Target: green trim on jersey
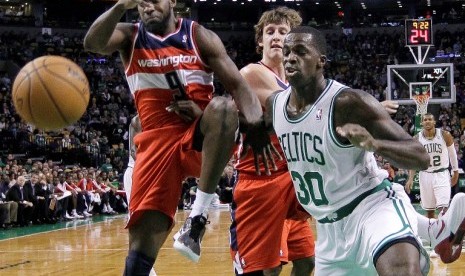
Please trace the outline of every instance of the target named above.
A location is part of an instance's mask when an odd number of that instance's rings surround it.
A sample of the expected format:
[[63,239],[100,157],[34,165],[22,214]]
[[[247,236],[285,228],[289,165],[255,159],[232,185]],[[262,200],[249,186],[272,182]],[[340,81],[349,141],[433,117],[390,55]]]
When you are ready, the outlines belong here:
[[329,90],[333,83],[333,80],[329,79],[326,79],[327,84],[324,90],[317,99],[309,110],[303,114],[300,118],[294,120],[288,117],[288,114],[286,108],[289,101],[290,93],[288,94],[286,100],[285,98],[285,103],[283,107],[284,111],[283,109],[285,119],[290,123],[295,124],[300,122],[304,120],[312,111],[317,104],[328,90]]
[[[391,200],[400,219],[403,225],[402,229],[397,232],[390,235],[384,238],[376,247],[373,251],[373,256],[375,256],[377,251],[381,248],[387,243],[395,239],[396,238],[392,239],[390,238],[394,236],[401,237],[405,237],[405,234],[410,233],[410,236],[415,237],[412,231],[411,226],[406,222],[408,221],[407,216],[403,207],[402,208],[402,212],[400,207],[399,209],[398,203],[397,201],[401,202],[399,199],[395,198],[391,198]],[[404,234],[402,235],[397,235],[403,231],[407,230],[409,230]],[[388,197],[390,193],[388,190]]]
[[334,109],[335,105],[334,103],[336,98],[342,90],[349,88],[347,87],[341,87],[335,94],[331,101],[330,105],[329,120],[328,118],[329,132],[330,136],[335,145],[341,148],[351,148],[355,147],[351,144],[344,144],[337,138],[336,131],[334,125],[334,119],[333,121],[334,113]]

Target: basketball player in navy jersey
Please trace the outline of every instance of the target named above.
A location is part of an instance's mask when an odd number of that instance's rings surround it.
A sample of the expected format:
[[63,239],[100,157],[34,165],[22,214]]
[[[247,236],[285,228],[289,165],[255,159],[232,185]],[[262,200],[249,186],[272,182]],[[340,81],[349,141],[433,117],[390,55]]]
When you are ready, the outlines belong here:
[[[170,232],[181,193],[181,182],[187,176],[201,176],[193,208],[174,244],[176,249],[194,261],[199,260],[201,240],[205,231],[207,211],[224,168],[231,157],[238,130],[238,108],[248,124],[248,142],[256,154],[264,162],[266,173],[270,173],[268,162],[274,163],[268,136],[263,127],[262,111],[260,103],[227,54],[223,44],[215,33],[190,20],[176,17],[173,10],[177,0],[119,0],[114,6],[104,13],[92,24],[84,40],[84,49],[107,55],[119,50],[130,90],[134,97],[143,131],[134,138],[137,149],[137,161],[134,168],[130,205],[129,234],[129,252],[126,260],[125,275],[148,275],[154,263],[160,248]],[[236,103],[225,97],[212,97],[214,72]],[[138,7],[141,23],[118,23],[127,10]],[[192,100],[203,112],[188,106],[180,111],[179,105],[188,105]]]
[[[398,167],[421,170],[428,167],[429,157],[422,145],[407,134],[399,125],[392,121],[388,114],[372,96],[362,91],[352,89],[335,81],[324,78],[323,71],[326,60],[326,43],[324,35],[315,29],[308,27],[297,27],[286,36],[283,49],[285,74],[292,87],[270,97],[267,105],[268,121],[272,123],[282,146],[299,202],[317,220],[318,238],[316,248],[316,258],[315,275],[426,275],[429,269],[428,257],[417,237],[417,220],[415,211],[409,202],[396,196],[404,188],[386,180],[387,173],[377,167],[373,152],[380,154]],[[450,210],[453,214],[446,213],[442,233],[425,233],[439,236],[450,258],[460,248],[463,237],[465,198],[462,193],[452,201]]]

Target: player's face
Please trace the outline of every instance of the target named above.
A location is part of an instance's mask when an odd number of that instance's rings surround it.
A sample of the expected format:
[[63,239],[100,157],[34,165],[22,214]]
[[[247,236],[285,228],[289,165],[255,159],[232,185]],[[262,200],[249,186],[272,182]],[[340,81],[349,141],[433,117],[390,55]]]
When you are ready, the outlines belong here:
[[435,128],[436,120],[435,122],[434,116],[430,115],[424,115],[422,119],[422,127],[426,130],[430,130],[434,128]]
[[263,47],[263,55],[271,59],[276,58],[282,61],[282,51],[284,39],[286,35],[290,30],[289,24],[284,23],[276,24],[272,23],[265,26],[263,30],[263,34],[261,43],[260,41],[258,45]]
[[167,22],[176,3],[176,0],[145,0],[145,2],[150,3],[149,7],[143,7],[140,5],[138,5],[138,10],[142,21],[145,25],[149,26],[153,25],[157,27],[164,25]]
[[283,61],[285,69],[286,78],[292,86],[296,87],[311,83],[321,72],[325,62],[326,58],[325,56],[320,54],[318,50],[312,45],[312,35],[301,33],[292,33],[287,35],[284,41],[283,52]]

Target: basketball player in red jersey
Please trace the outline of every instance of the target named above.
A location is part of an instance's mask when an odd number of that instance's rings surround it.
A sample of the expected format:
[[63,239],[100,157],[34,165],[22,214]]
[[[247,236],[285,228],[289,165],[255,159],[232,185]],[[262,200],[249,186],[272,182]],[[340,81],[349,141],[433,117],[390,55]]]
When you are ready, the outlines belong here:
[[[265,165],[266,173],[269,174],[268,159],[274,164],[269,143],[269,137],[264,130],[261,106],[256,96],[242,78],[235,65],[228,56],[220,39],[216,34],[192,21],[175,17],[173,10],[177,0],[119,0],[114,6],[97,18],[90,28],[84,40],[84,49],[107,55],[119,50],[123,62],[129,87],[134,97],[143,131],[134,138],[137,149],[137,161],[134,168],[130,207],[129,232],[129,252],[126,260],[125,275],[148,275],[154,263],[160,248],[166,239],[173,224],[173,219],[181,193],[181,182],[187,176],[201,176],[194,206],[177,239],[177,249],[194,261],[200,258],[200,243],[205,230],[206,212],[222,172],[232,154],[238,127],[238,108],[248,122],[249,144]],[[236,103],[224,97],[212,97],[214,72]],[[141,20],[138,24],[119,23],[126,10],[137,7]]]
[[[236,166],[238,173],[238,180],[233,189],[232,222],[230,230],[231,241],[230,248],[236,275],[279,275],[282,263],[293,261],[293,275],[310,275],[314,265],[314,239],[312,231],[307,220],[308,214],[298,210],[299,205],[285,160],[280,160],[276,162],[278,170],[271,176],[259,176],[255,175],[254,160],[252,153],[243,158]],[[285,90],[288,86],[284,72],[282,49],[284,37],[291,29],[301,24],[302,18],[295,10],[283,7],[264,12],[255,28],[255,37],[257,45],[257,52],[262,54],[262,59],[257,63],[247,65],[240,71],[260,100],[264,107],[266,98],[276,91]],[[283,156],[277,137],[273,135],[272,140]]]

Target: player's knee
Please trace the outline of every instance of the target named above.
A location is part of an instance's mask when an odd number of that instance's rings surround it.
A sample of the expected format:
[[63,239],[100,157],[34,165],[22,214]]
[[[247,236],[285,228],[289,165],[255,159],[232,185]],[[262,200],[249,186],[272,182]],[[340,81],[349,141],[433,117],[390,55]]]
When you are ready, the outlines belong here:
[[209,113],[206,115],[211,115],[216,118],[222,121],[226,121],[228,123],[237,123],[237,116],[238,118],[237,108],[232,100],[224,97],[216,97],[212,99],[212,100],[206,108],[205,113]]
[[418,248],[413,244],[415,239],[410,237],[405,239],[399,240],[387,245],[380,250],[384,252],[380,254],[380,256],[376,260],[376,268],[379,275],[391,276],[398,275],[421,275],[420,263],[419,260],[420,258]]
[[293,261],[293,269],[294,275],[300,276],[301,275],[310,275],[314,268],[315,264],[315,262],[314,257],[306,257],[308,258],[304,258],[296,260]]
[[226,133],[229,129],[232,133],[236,130],[238,123],[238,115],[237,108],[233,101],[227,98],[223,97],[214,97],[208,105],[204,112],[202,120],[204,125],[205,124],[213,126],[213,127],[209,129],[216,129],[222,133]]
[[139,219],[132,224],[129,228],[129,239],[130,249],[139,252],[141,252],[149,256],[163,243],[170,230],[170,219],[166,215],[162,213],[157,211],[153,211],[149,210],[144,212]]
[[282,270],[282,266],[280,265],[274,268],[263,270],[263,275],[266,276],[276,276],[280,275],[280,274]]

